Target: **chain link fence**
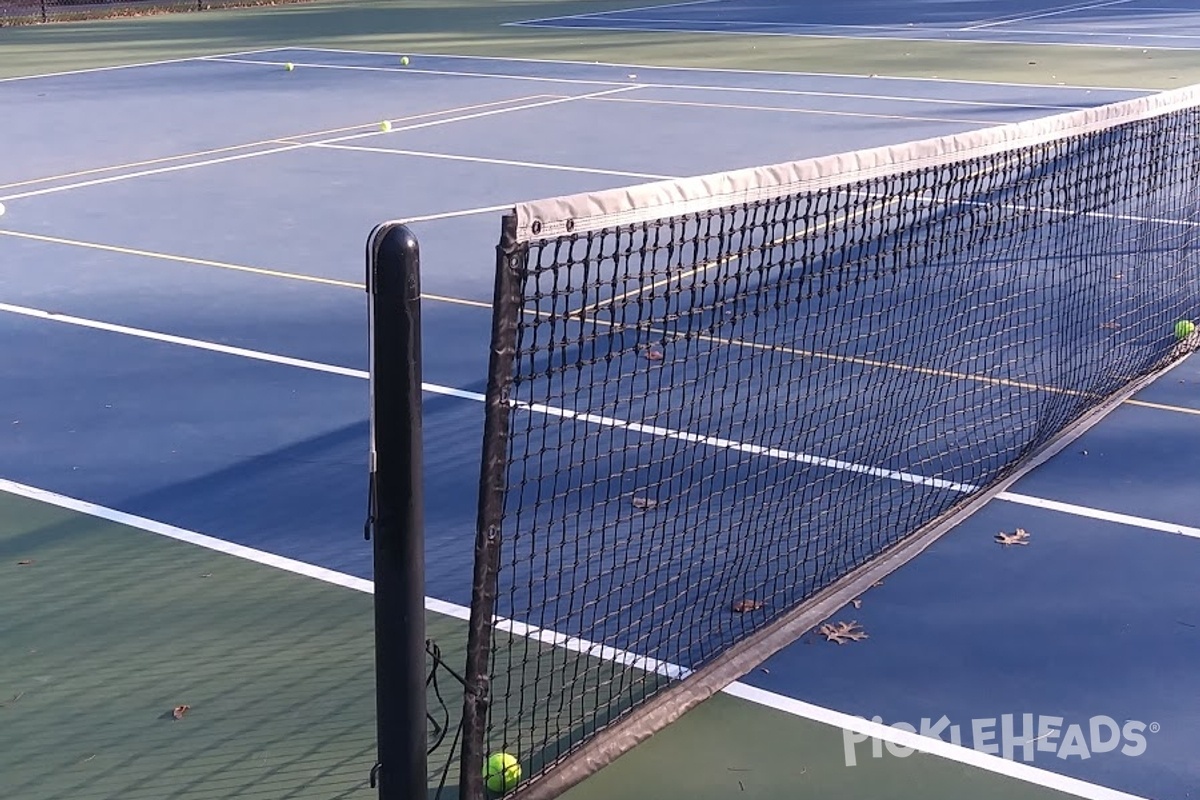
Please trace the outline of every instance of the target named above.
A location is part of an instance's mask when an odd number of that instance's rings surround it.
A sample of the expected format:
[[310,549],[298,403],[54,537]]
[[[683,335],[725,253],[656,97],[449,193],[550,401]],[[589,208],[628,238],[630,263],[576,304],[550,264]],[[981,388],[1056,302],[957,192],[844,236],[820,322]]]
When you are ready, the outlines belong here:
[[191,11],[279,4],[283,2],[299,2],[303,0],[0,0],[0,27],[121,16],[140,16],[156,13]]

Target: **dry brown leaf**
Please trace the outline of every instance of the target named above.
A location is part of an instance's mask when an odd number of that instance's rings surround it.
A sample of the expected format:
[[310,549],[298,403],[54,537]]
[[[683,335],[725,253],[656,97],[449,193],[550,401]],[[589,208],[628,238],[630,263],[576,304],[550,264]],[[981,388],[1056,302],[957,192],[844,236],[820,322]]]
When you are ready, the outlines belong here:
[[185,704],[174,707],[172,714],[173,718],[177,720],[182,719],[190,710],[190,706]]
[[663,361],[664,355],[661,350],[654,348],[649,348],[644,351],[644,355],[647,360],[654,361]]
[[850,622],[827,623],[820,625],[819,632],[829,641],[834,642],[840,645],[850,641],[861,641],[867,639],[868,635],[855,620]]
[[734,602],[732,605],[732,610],[737,613],[744,613],[759,610],[765,607],[765,603],[754,599],[744,598]]
[[1028,545],[1029,534],[1023,529],[1018,528],[1014,533],[1010,534],[1002,532],[997,534],[994,539],[998,543],[1006,547],[1013,545]]

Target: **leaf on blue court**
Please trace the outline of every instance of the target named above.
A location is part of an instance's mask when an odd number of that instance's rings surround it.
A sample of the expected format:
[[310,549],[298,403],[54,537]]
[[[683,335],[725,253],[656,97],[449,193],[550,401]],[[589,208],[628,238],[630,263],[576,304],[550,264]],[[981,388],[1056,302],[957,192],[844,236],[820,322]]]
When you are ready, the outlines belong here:
[[631,500],[632,505],[639,510],[643,510],[652,509],[659,505],[659,501],[646,497],[638,496],[634,496]]
[[737,613],[744,613],[759,610],[765,607],[765,603],[758,600],[747,598],[743,598],[732,603],[732,610]]
[[868,635],[855,620],[848,622],[825,623],[820,626],[819,631],[827,640],[840,645],[849,642],[855,642],[867,639]]
[[190,706],[185,704],[174,707],[172,711],[173,718],[177,720],[182,719],[190,710]]
[[1018,528],[1015,532],[1011,534],[1003,532],[998,533],[994,538],[995,541],[1005,547],[1013,545],[1019,545],[1023,546],[1028,545],[1029,534],[1023,529]]
[[856,609],[861,609],[862,605],[862,598],[856,598],[851,601],[851,605]]

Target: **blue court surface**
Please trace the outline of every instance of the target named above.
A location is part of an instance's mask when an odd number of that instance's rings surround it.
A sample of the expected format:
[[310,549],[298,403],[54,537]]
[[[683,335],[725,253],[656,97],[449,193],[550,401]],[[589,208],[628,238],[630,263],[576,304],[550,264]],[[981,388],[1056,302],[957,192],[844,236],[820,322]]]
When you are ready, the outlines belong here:
[[[406,67],[395,54],[289,49],[0,81],[0,106],[25,109],[0,121],[7,152],[0,169],[0,326],[5,344],[1,361],[2,478],[366,579],[371,576],[371,550],[362,533],[366,510],[368,406],[364,243],[382,220],[407,218],[422,242],[428,587],[430,598],[461,607],[469,602],[495,250],[502,212],[514,202],[804,158],[980,128],[1135,97],[1133,90],[674,69],[411,54]],[[801,715],[839,712],[959,740],[962,752],[995,754],[986,767],[1043,787],[1090,787],[1082,797],[1184,800],[1200,787],[1200,605],[1196,566],[1200,545],[1200,358],[1179,365],[839,616],[862,623],[870,640],[840,648],[799,640],[733,687]],[[983,37],[1078,37],[1112,28],[1200,39],[1200,16],[1178,0],[1081,4],[1060,14],[1014,0],[1003,7],[972,3],[926,5],[919,19],[908,19],[893,5],[856,3],[792,10],[784,3],[710,2],[552,21],[555,25],[616,26],[844,31],[870,19],[877,33],[913,22],[908,35],[959,37],[972,26]],[[863,739],[857,758],[898,758],[895,748]],[[1029,546],[1001,547],[992,537],[1021,528],[1030,532]]]
[[1035,0],[939,0],[935,2],[887,2],[883,0],[856,0],[832,4],[798,3],[787,0],[693,0],[620,10],[524,20],[513,25],[538,27],[667,32],[704,32],[731,35],[845,37],[884,39],[1148,48],[1200,49],[1200,11],[1192,0],[1096,0],[1071,3],[1039,2]]

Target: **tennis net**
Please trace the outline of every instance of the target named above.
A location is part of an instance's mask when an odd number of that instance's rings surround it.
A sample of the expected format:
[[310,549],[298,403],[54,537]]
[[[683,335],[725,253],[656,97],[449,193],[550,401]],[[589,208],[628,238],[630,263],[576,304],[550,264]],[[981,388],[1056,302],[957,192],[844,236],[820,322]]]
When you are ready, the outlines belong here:
[[1147,378],[1195,347],[1196,334],[1176,336],[1175,323],[1196,314],[1200,289],[1200,89],[1191,88],[965,134],[787,164],[522,204],[504,218],[499,250],[463,727],[463,796],[475,798],[485,754],[503,749],[520,757],[524,773],[516,797],[552,797],[795,639],[928,539]]

